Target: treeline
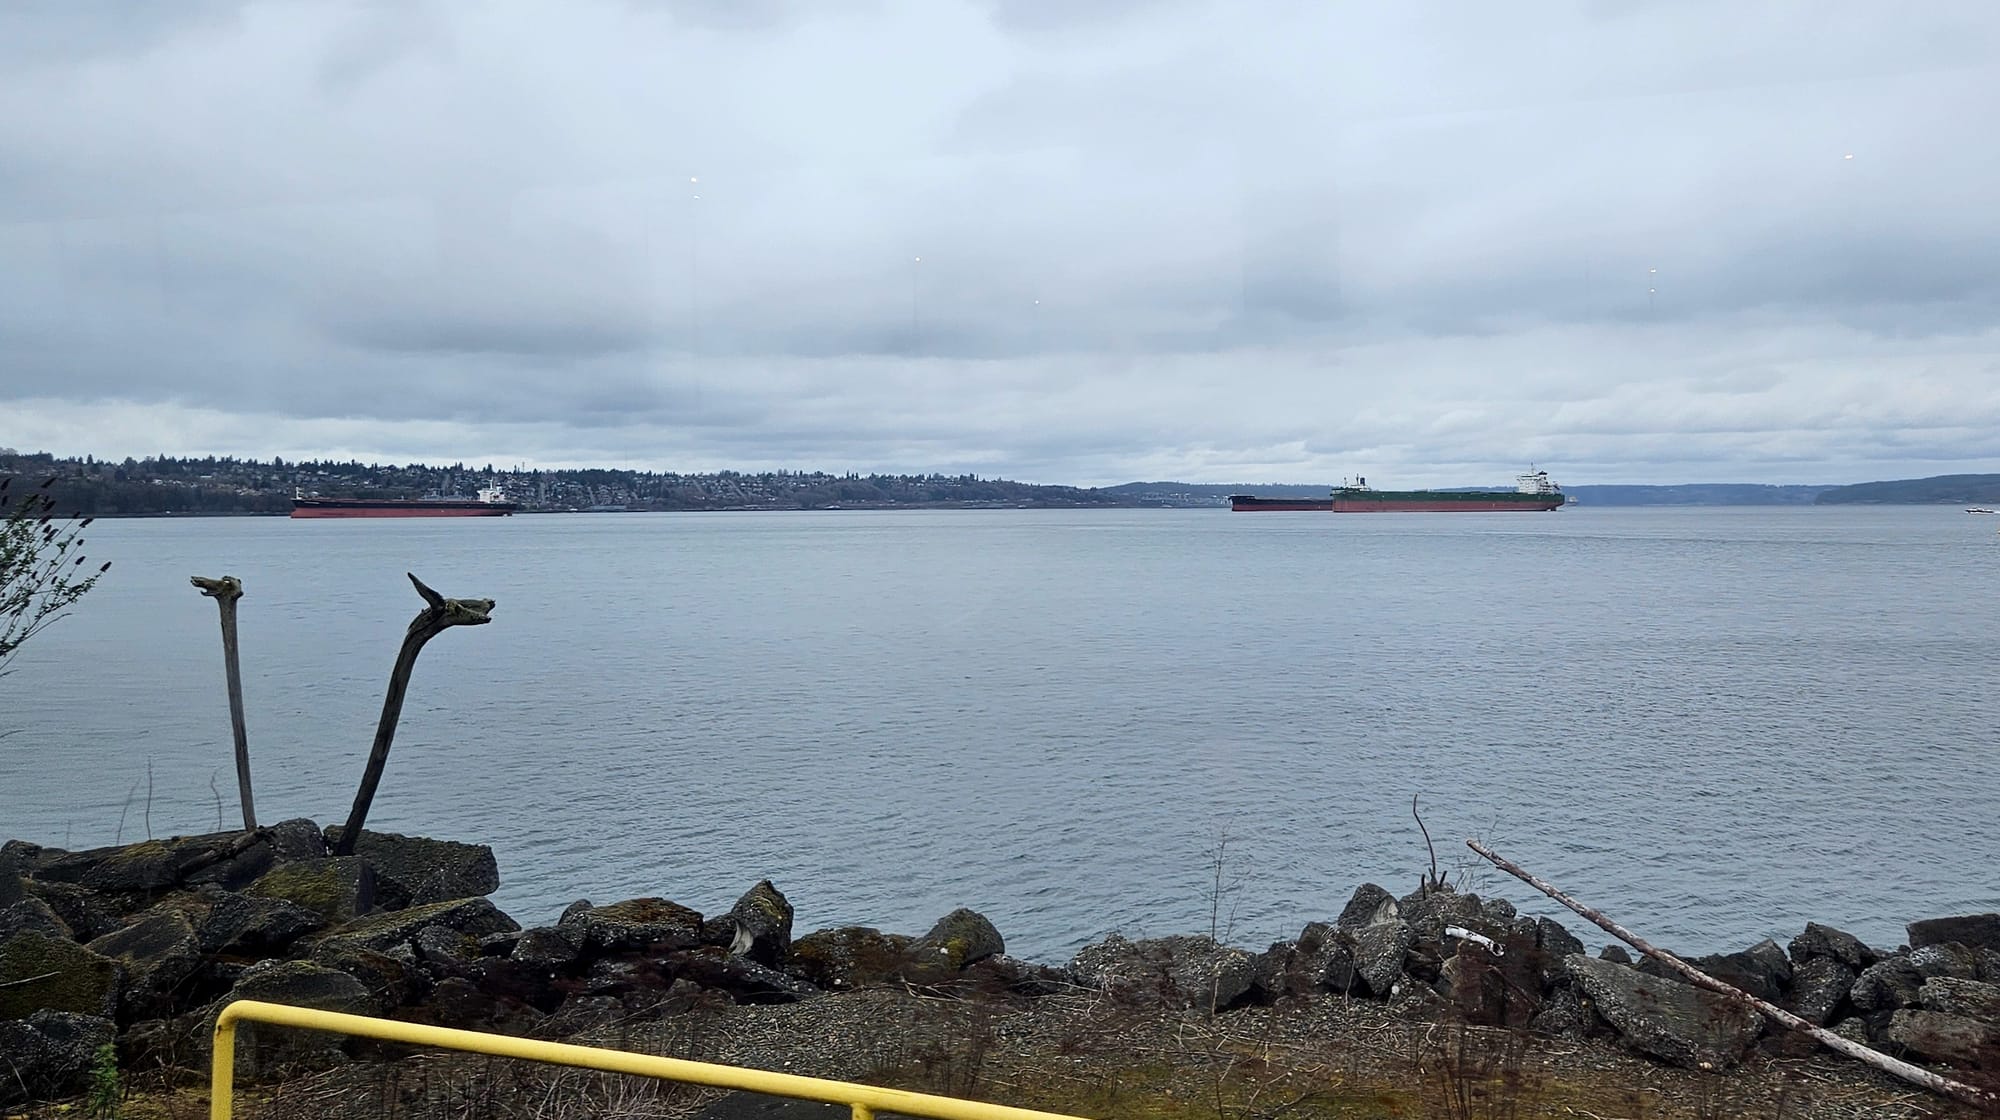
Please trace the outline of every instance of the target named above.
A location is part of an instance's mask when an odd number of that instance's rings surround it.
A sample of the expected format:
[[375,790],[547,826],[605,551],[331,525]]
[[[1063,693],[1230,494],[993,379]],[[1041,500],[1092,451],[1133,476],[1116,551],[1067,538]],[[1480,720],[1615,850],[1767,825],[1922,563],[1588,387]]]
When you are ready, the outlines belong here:
[[2000,474],[1954,474],[1915,479],[1870,482],[1830,488],[1819,494],[1815,500],[1820,504],[1966,504],[1991,505],[2000,504]]
[[503,470],[490,465],[369,464],[356,461],[153,457],[117,461],[0,451],[0,476],[20,476],[37,485],[54,475],[52,492],[63,511],[96,516],[288,513],[295,491],[318,496],[393,499],[467,496],[493,486],[527,510],[675,510],[800,509],[947,506],[1109,506],[1133,504],[1105,491],[945,474],[903,475],[779,471],[694,474],[605,469],[559,470]]

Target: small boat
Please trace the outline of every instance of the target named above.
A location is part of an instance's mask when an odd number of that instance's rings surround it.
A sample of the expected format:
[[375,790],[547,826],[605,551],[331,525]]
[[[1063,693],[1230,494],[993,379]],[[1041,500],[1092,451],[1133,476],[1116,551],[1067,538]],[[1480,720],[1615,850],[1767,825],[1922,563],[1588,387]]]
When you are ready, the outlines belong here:
[[1964,511],[1970,514],[1993,514],[1997,512],[1994,509],[1982,507],[1969,507]]

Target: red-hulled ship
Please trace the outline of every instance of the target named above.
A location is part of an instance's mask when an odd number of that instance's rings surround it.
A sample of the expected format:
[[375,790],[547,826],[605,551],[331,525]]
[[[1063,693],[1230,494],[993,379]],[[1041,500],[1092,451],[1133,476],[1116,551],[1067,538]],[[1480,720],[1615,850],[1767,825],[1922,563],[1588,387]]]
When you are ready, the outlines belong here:
[[519,508],[518,504],[506,501],[502,489],[493,487],[479,490],[476,498],[373,499],[310,497],[296,492],[290,517],[295,518],[480,517],[511,515]]
[[1550,511],[1564,506],[1566,498],[1545,471],[1538,470],[1518,476],[1515,491],[1382,491],[1369,488],[1364,477],[1332,489],[1329,498],[1261,498],[1250,495],[1231,495],[1231,506],[1233,511],[1312,511],[1346,513],[1375,512],[1463,512]]

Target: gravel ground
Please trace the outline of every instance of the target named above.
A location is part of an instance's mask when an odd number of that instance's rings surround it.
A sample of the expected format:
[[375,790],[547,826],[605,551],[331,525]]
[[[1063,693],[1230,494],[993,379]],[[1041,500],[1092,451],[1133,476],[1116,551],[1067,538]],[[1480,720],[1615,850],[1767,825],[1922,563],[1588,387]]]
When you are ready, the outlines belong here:
[[[1238,1010],[1214,1017],[1123,1007],[1085,991],[1026,1001],[964,1001],[896,988],[828,996],[790,1005],[705,1007],[654,1021],[608,1018],[569,1036],[568,1041],[920,1090],[1095,1117],[1254,1120],[1331,1118],[1660,1120],[1741,1117],[1906,1120],[1974,1116],[1832,1054],[1799,1058],[1758,1057],[1726,1075],[1671,1070],[1601,1042],[1567,1043],[1518,1033],[1401,1021],[1379,1004],[1328,997],[1300,1006]],[[425,1054],[390,1062],[364,1062],[299,1079],[247,1102],[238,1114],[255,1119],[570,1120],[586,1117],[663,1120],[839,1115],[684,1086],[463,1056]]]

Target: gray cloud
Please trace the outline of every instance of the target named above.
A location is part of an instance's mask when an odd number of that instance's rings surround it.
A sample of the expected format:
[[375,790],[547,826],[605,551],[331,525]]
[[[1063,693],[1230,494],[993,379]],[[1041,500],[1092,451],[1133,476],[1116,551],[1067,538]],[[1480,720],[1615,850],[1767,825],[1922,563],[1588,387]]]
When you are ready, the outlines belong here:
[[2000,176],[1982,132],[2000,18],[1973,2],[1898,13],[1872,5],[1581,4],[1535,10],[1209,3],[740,4],[599,0],[540,11],[468,5],[185,4],[133,19],[99,5],[15,5],[1,15],[0,222],[0,443],[109,454],[166,450],[659,465],[978,470],[1054,481],[1320,479],[1361,471],[1414,484],[1500,478],[1531,458],[1578,482],[1707,477],[1782,481],[1872,477],[1917,464],[1996,466],[1999,218],[1988,205]]

